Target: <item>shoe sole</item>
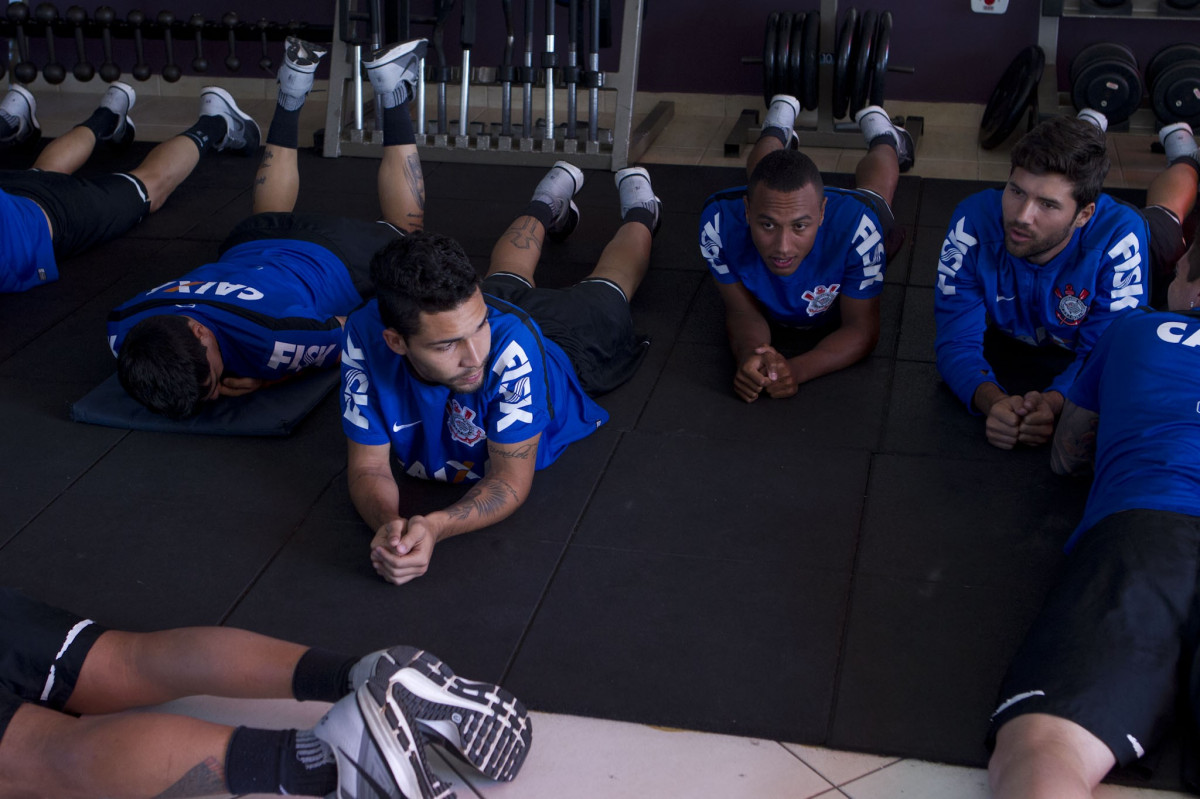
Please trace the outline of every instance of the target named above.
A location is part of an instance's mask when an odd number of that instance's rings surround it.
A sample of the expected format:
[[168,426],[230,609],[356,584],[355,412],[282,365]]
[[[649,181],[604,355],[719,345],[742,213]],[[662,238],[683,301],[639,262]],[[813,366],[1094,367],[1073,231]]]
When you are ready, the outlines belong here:
[[905,128],[897,127],[896,129],[900,135],[905,140],[907,153],[907,157],[899,162],[899,171],[903,173],[909,171],[915,163],[915,145],[911,135]]
[[371,678],[356,691],[356,698],[368,731],[378,747],[401,793],[410,799],[451,799],[456,799],[456,794],[430,771],[418,733],[404,706],[391,699],[388,685],[383,679]]
[[455,749],[472,765],[491,779],[509,781],[515,778],[528,754],[532,736],[532,725],[524,706],[515,696],[497,685],[463,679],[431,653],[406,647],[389,649],[389,655],[401,668],[390,675],[391,692],[426,731],[440,734],[436,722],[448,722],[456,728],[460,742],[447,739],[446,743]]
[[[294,37],[289,37],[285,51],[285,62],[291,68],[297,71],[307,73],[315,72],[319,65],[320,59],[328,53],[327,49]],[[308,57],[300,59],[298,55],[301,46],[309,53]]]
[[366,69],[374,69],[394,62],[418,50],[418,58],[423,57],[428,44],[428,39],[419,38],[398,44],[386,56],[386,60],[373,59],[363,64]]
[[570,200],[565,214],[562,220],[556,225],[552,225],[547,231],[547,238],[553,241],[558,242],[566,240],[575,230],[578,226],[581,217],[579,209],[574,201]]
[[245,143],[242,148],[232,151],[245,155],[252,155],[257,150],[261,140],[261,129],[255,120],[239,108],[231,95],[225,90],[219,87],[212,86],[202,89],[201,94],[202,99],[205,94],[213,94],[223,99],[235,115],[245,123],[247,135],[251,129],[254,131],[253,142],[248,134],[245,138]]

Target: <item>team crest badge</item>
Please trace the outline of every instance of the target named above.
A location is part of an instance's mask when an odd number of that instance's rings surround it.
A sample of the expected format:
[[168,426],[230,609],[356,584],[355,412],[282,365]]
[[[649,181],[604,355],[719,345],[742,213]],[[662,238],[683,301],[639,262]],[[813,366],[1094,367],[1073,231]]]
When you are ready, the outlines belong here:
[[810,317],[823,313],[828,310],[836,298],[840,288],[840,284],[832,284],[828,286],[820,285],[813,289],[804,292],[801,298],[809,302],[806,311]]
[[473,446],[485,438],[485,430],[473,422],[477,415],[475,411],[461,406],[457,400],[451,399],[448,405],[447,425],[452,438],[469,446]]
[[1090,296],[1090,292],[1086,288],[1076,295],[1072,285],[1068,283],[1063,291],[1055,287],[1054,293],[1059,299],[1056,315],[1060,322],[1067,325],[1079,325],[1088,312],[1088,306],[1085,301]]

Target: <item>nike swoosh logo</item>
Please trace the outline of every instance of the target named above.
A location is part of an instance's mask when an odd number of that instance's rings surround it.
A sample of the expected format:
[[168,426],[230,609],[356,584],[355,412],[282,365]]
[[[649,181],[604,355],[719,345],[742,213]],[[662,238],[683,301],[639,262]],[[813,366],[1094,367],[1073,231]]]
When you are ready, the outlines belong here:
[[1015,295],[1011,297],[1004,297],[996,294],[996,302],[1007,301],[1011,301],[1015,300]]
[[412,427],[421,423],[420,419],[419,421],[407,424],[402,425],[394,423],[392,427],[392,432],[398,432],[407,428]]

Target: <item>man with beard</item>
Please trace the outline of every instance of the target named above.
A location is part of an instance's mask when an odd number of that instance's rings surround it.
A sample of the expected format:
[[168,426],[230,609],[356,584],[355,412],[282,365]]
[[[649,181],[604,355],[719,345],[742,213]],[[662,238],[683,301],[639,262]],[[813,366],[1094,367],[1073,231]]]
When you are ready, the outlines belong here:
[[1180,122],[1160,131],[1169,166],[1147,189],[1147,207],[1139,210],[1100,192],[1109,167],[1103,115],[1089,109],[1074,117],[1048,119],[1024,136],[1012,150],[1010,178],[1002,189],[985,190],[964,200],[955,211],[940,254],[935,300],[937,365],[944,380],[972,412],[985,416],[987,441],[1001,450],[1021,444],[1035,446],[1049,442],[1063,406],[1064,395],[1099,336],[1119,313],[1150,303],[1150,276],[1167,276],[1186,248],[1181,223],[1194,204],[1200,167],[1191,128]]

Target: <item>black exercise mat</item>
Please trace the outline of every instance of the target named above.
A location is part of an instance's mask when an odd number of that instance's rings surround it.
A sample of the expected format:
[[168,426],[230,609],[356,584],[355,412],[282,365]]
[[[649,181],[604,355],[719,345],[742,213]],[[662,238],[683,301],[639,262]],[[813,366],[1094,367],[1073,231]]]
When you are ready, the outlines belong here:
[[[254,159],[204,158],[177,201],[125,239],[65,264],[60,283],[0,299],[0,408],[6,420],[0,477],[0,582],[134,630],[193,623],[230,624],[354,652],[403,641],[429,647],[465,673],[503,681],[532,708],[978,765],[999,679],[1062,559],[1058,548],[1077,520],[1086,486],[1050,475],[1046,450],[1003,453],[985,443],[982,419],[969,414],[943,385],[934,366],[932,306],[938,256],[952,207],[984,183],[902,177],[895,210],[907,239],[886,273],[881,344],[865,362],[803,387],[794,399],[746,404],[735,398],[721,304],[696,245],[698,213],[707,194],[745,180],[741,168],[649,165],[665,211],[649,275],[632,303],[636,325],[654,340],[634,380],[599,400],[613,420],[537,476],[530,501],[504,523],[438,544],[428,574],[403,588],[381,582],[367,560],[371,531],[357,519],[347,488],[339,392],[324,398],[290,437],[271,439],[172,435],[71,424],[68,406],[113,370],[102,327],[109,307],[210,258],[229,228],[247,214]],[[524,206],[544,169],[430,163],[425,168],[429,228],[457,237],[482,271],[495,239]],[[585,274],[618,224],[612,174],[589,170],[579,201],[584,220],[571,240],[546,246],[539,283],[562,286]],[[374,217],[376,160],[326,160],[301,152],[301,208]],[[403,513],[427,512],[455,501],[464,488],[401,478]],[[1150,785],[1177,787],[1177,747],[1172,746]],[[150,147],[119,157],[99,153],[91,168],[127,167]]]

